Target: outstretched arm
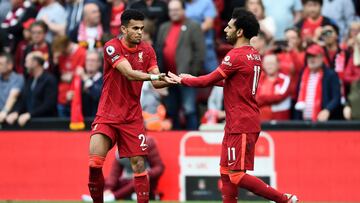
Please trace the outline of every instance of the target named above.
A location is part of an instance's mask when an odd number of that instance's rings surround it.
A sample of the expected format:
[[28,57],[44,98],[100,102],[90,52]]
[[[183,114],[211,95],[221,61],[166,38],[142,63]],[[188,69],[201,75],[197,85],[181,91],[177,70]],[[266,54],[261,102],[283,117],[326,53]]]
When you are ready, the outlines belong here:
[[[176,84],[176,82],[172,80],[172,79],[168,77],[164,77],[162,81],[152,81],[152,83],[153,87],[157,89],[166,87]],[[155,67],[157,68],[152,69],[149,73],[157,75],[160,74],[159,68]]]
[[206,75],[201,76],[197,77],[180,77],[170,72],[168,73],[169,77],[176,81],[177,82],[186,86],[197,87],[206,87],[214,85],[221,82],[225,78],[222,73],[221,75],[220,69],[216,69],[216,70]]
[[151,74],[145,73],[141,71],[135,70],[133,70],[130,63],[126,59],[122,59],[124,60],[119,61],[115,66],[116,69],[129,80],[134,81],[143,81],[156,80],[160,80],[164,78],[165,76],[165,74]]

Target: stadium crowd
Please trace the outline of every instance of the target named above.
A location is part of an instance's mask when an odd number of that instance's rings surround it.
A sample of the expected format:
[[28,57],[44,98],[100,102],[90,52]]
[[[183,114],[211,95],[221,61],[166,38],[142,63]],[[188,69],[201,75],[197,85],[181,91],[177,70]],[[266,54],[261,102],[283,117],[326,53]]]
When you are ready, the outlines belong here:
[[[353,0],[277,0],[275,4],[273,0],[187,0],[179,3],[157,0],[0,0],[0,123],[25,125],[32,117],[69,117],[74,110],[80,108],[85,117],[95,117],[102,86],[102,48],[106,41],[120,34],[120,15],[126,8],[139,9],[147,16],[143,40],[153,45],[157,53],[159,67],[162,72],[188,73],[196,76],[214,71],[231,47],[226,42],[223,30],[231,16],[232,8],[243,7],[252,12],[260,22],[260,34],[251,40],[251,44],[258,49],[262,56],[263,68],[256,97],[260,107],[262,120],[296,120],[326,121],[330,119],[342,120],[360,119],[360,1]],[[222,89],[219,87],[203,90],[179,86],[172,87],[158,91],[145,84],[142,101],[146,128],[154,130],[175,129],[197,129],[200,123],[213,123],[222,122],[224,118],[222,99]]]

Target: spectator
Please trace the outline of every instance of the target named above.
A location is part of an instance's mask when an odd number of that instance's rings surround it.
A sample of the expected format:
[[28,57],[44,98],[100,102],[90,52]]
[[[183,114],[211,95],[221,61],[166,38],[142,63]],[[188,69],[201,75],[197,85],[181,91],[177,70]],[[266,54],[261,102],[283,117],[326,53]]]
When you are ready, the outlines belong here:
[[[46,35],[48,31],[48,28],[44,21],[37,21],[33,23],[32,23],[30,27],[30,32],[31,38],[30,42],[26,47],[24,51],[24,56],[22,60],[21,59],[23,67],[20,67],[21,72],[24,72],[25,69],[23,68],[25,63],[25,58],[28,53],[35,51],[39,51],[42,53],[45,60],[44,65],[44,70],[51,73],[54,75],[58,74],[57,73],[57,69],[56,71],[53,62],[53,54],[51,49],[51,45],[50,43],[46,41]],[[28,73],[24,74],[27,75]]]
[[347,120],[354,119],[360,119],[360,93],[359,95],[360,89],[360,33],[358,33],[354,43],[348,63],[345,70],[344,78],[344,82],[350,86],[350,91],[347,98],[348,99],[348,103],[345,107],[343,112],[344,116]]
[[10,54],[2,53],[0,55],[0,123],[3,123],[5,119],[8,114],[13,108],[23,87],[24,83],[24,79],[21,75],[17,74],[13,71],[14,64],[12,58]]
[[106,5],[105,6],[105,1],[101,0],[65,0],[65,9],[67,18],[66,21],[66,35],[70,35],[74,30],[80,23],[83,17],[83,12],[84,6],[88,3],[94,3],[98,6],[100,10],[102,23],[104,27],[105,30],[108,30],[109,26],[109,22],[110,20],[108,16],[109,12]]
[[55,77],[45,71],[44,71],[43,67],[45,60],[40,51],[30,52],[26,57],[25,65],[28,71],[32,77],[28,78],[22,91],[20,98],[17,102],[12,113],[9,114],[6,119],[7,123],[11,125],[16,121],[18,122],[19,126],[24,126],[31,118],[38,117],[50,117],[56,115],[56,104],[57,90]]
[[245,7],[248,10],[253,13],[259,22],[260,26],[260,30],[264,33],[267,40],[267,41],[271,41],[275,35],[276,31],[276,27],[274,19],[270,16],[265,16],[265,12],[263,2],[262,4],[262,0],[246,0]]
[[186,7],[185,13],[186,11],[186,17],[200,24],[201,26],[201,30],[203,31],[205,39],[205,47],[206,45],[204,63],[205,73],[209,73],[216,69],[218,65],[218,63],[215,51],[215,44],[214,37],[215,39],[214,24],[214,19],[216,16],[216,9],[214,3],[210,0],[186,0]]
[[289,120],[290,116],[291,103],[290,90],[290,78],[289,76],[279,72],[280,68],[277,57],[274,53],[269,55],[265,55],[263,59],[263,66],[265,73],[264,75],[263,73],[259,82],[256,98],[258,105],[260,108],[260,115],[262,121],[276,120]]
[[82,85],[83,89],[82,94],[82,112],[85,117],[95,117],[101,93],[103,81],[103,77],[101,71],[100,71],[102,64],[100,53],[94,50],[90,50],[86,52],[85,72],[83,68],[76,69],[78,75],[79,74],[82,80]]
[[42,6],[36,17],[37,20],[42,20],[45,22],[49,29],[49,31],[46,36],[46,41],[48,42],[52,42],[55,35],[63,35],[65,34],[66,24],[66,17],[65,19],[66,14],[65,10],[61,4],[55,0],[42,0],[44,1],[40,1],[40,2]]
[[17,0],[12,0],[11,3],[12,9],[8,12],[4,21],[2,21],[1,25],[1,29],[2,29],[7,33],[6,40],[7,44],[9,47],[11,52],[14,53],[18,43],[22,40],[22,33],[23,29],[22,24],[26,21],[31,18],[35,18],[36,14],[36,9],[31,5],[33,4],[29,1]]
[[302,45],[301,35],[298,29],[294,27],[292,28],[290,28],[286,29],[285,33],[285,37],[287,44],[287,48],[291,55],[293,59],[296,71],[297,70],[301,70],[303,67],[305,63],[305,54],[304,49]]
[[295,106],[296,110],[300,111],[300,115],[297,117],[304,120],[321,121],[319,122],[326,121],[330,119],[340,119],[340,82],[336,73],[331,69],[326,67],[323,62],[324,60],[324,55],[323,48],[317,44],[313,44],[307,48],[306,53],[307,66],[305,68],[301,77],[299,93],[297,102]]
[[112,0],[111,18],[110,25],[110,33],[114,36],[118,36],[120,33],[121,19],[121,15],[126,8],[126,0]]
[[301,30],[301,35],[302,39],[307,45],[315,41],[316,41],[316,31],[318,34],[320,30],[321,32],[321,26],[329,25],[330,24],[335,24],[332,20],[327,17],[321,15],[322,4],[322,0],[303,0],[305,18],[300,21],[300,22],[296,24],[296,27]]
[[324,44],[323,49],[324,49],[325,57],[324,62],[326,66],[332,68],[337,72],[337,73],[341,80],[342,78],[345,66],[345,58],[342,59],[341,64],[339,63],[340,56],[341,58],[342,51],[338,42],[340,41],[338,40],[339,34],[339,29],[336,25],[330,24],[331,25],[326,25],[321,28],[321,34],[320,39],[323,44]]
[[258,35],[252,38],[250,41],[251,46],[252,46],[258,51],[261,56],[264,56],[268,48],[266,40],[265,35],[264,33],[260,31]]
[[35,20],[34,18],[31,18],[29,19],[23,23],[23,38],[18,44],[16,49],[14,58],[15,62],[15,69],[17,73],[25,74],[23,60],[25,57],[25,50],[28,44],[30,43],[31,39],[30,27],[31,25]]
[[58,113],[60,117],[70,117],[70,103],[72,96],[70,89],[72,80],[75,72],[77,68],[83,69],[85,65],[86,50],[78,45],[70,41],[70,39],[66,36],[59,36],[54,39],[52,48],[54,55],[54,62],[58,65],[58,69],[60,74],[60,81],[58,85],[58,103],[57,107],[58,109]]
[[[157,49],[159,53],[159,65],[163,72],[184,73],[189,73],[192,75],[198,75],[202,67],[202,63],[204,58],[205,48],[204,43],[203,34],[199,25],[185,17],[185,8],[183,3],[179,0],[171,0],[169,3],[169,14],[171,21],[162,24],[158,32],[157,45]],[[196,110],[196,89],[182,86],[173,86],[169,88],[169,94],[164,101],[168,111],[168,115],[172,120],[174,129],[180,129],[179,114],[180,109],[183,108],[186,119],[186,129],[197,129],[198,125],[198,120]]]
[[288,28],[285,32],[285,38],[287,42],[287,51],[292,61],[292,64],[294,68],[290,75],[290,92],[292,99],[292,104],[295,104],[297,97],[298,92],[297,91],[297,86],[299,82],[301,72],[305,65],[305,52],[302,45],[302,42],[299,30],[297,28],[293,27],[294,28]]
[[72,41],[77,43],[81,46],[88,49],[95,49],[93,48],[101,49],[102,47],[101,39],[104,32],[104,29],[101,23],[101,19],[100,10],[96,3],[88,3],[84,5],[83,15],[83,19],[80,23],[78,27],[74,29],[74,32],[72,32],[70,37]]
[[208,99],[207,107],[208,109],[205,113],[201,120],[201,123],[207,124],[211,124],[223,122],[225,119],[225,111],[223,105],[223,88],[224,87],[214,86],[212,90]]
[[352,1],[353,0],[323,0],[322,15],[327,16],[332,18],[339,27],[340,33],[338,33],[340,38],[342,38],[346,33],[349,28],[350,24],[355,18],[356,15],[354,5]]
[[357,34],[360,33],[360,21],[355,21],[350,24],[350,28],[348,32],[348,36],[344,39],[342,47],[343,49],[347,49],[353,47],[355,43]]
[[[140,0],[130,4],[129,8],[131,9],[135,9],[139,10],[143,13],[145,14],[146,18],[154,22],[156,32],[157,30],[158,30],[161,24],[169,20],[167,4],[164,1],[160,0]],[[152,36],[154,43],[156,40],[157,32]]]
[[153,131],[157,131],[170,130],[172,126],[171,127],[171,122],[167,119],[166,118],[166,110],[164,106],[161,102],[161,97],[169,95],[168,94],[167,88],[157,89],[153,88],[153,87],[149,81],[145,81],[143,85],[142,89],[140,102],[142,107],[143,112],[142,113],[146,130]]
[[293,25],[301,20],[302,8],[301,0],[278,0],[275,2],[272,0],[263,0],[263,3],[265,8],[266,16],[270,16],[274,19],[276,27],[275,40],[280,40],[284,38],[284,31],[289,27]]
[[[116,149],[116,158],[113,163],[111,167],[110,174],[105,181],[104,202],[108,202],[117,200],[128,199],[132,199],[132,195],[135,191],[134,190],[134,186],[132,174],[133,174],[129,160],[130,159],[120,159],[118,152]],[[148,174],[150,181],[150,196],[149,194],[151,200],[158,198],[157,188],[158,182],[163,173],[165,168],[158,150],[155,140],[151,136],[147,136],[147,141],[149,153],[146,157],[146,166]],[[83,201],[88,202],[92,202],[92,198],[88,195],[82,195]]]

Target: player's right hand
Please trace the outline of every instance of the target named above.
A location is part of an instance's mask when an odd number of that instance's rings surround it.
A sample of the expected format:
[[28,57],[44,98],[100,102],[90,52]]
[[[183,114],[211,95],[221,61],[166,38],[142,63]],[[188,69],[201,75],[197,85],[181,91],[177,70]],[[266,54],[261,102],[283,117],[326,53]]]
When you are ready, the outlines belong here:
[[165,75],[167,74],[163,73],[160,73],[159,76],[159,80],[162,81],[163,81],[169,84],[178,84],[176,81],[171,78]]

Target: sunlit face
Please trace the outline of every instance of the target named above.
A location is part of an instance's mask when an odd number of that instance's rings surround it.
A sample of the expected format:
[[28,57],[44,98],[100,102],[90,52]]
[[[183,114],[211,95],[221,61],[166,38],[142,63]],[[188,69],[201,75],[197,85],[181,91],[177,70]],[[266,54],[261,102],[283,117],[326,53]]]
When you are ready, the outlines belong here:
[[6,57],[0,57],[0,74],[2,74],[6,73],[8,69],[7,66],[7,61]]
[[311,55],[307,56],[307,62],[308,66],[311,71],[316,71],[320,69],[323,63],[323,58],[322,54],[320,54],[313,56]]
[[121,30],[124,35],[125,40],[129,43],[134,44],[140,44],[140,41],[141,43],[144,27],[144,21],[138,20],[130,20],[127,26],[122,25],[121,28]]
[[32,54],[28,54],[25,59],[25,66],[28,72],[28,73],[32,73],[34,68],[34,60],[32,59],[33,55]]
[[237,35],[237,31],[235,25],[235,21],[236,21],[235,19],[231,19],[228,23],[226,29],[225,27],[224,31],[226,34],[226,39],[230,44],[234,45],[236,42],[238,37]]
[[96,53],[88,53],[86,56],[86,66],[85,64],[86,72],[90,74],[92,74],[91,75],[96,73],[99,69],[101,65],[101,61],[99,55]]
[[315,19],[319,17],[321,13],[321,5],[319,3],[311,1],[308,1],[304,6],[304,11],[306,15],[307,16],[311,18]]
[[253,13],[256,17],[258,19],[260,19],[263,15],[263,10],[259,1],[260,0],[248,0],[246,6],[247,10],[248,10]]
[[267,75],[273,75],[277,73],[279,69],[279,66],[278,61],[276,55],[265,55],[263,61],[263,65],[264,71],[265,71]]
[[168,5],[169,16],[171,20],[171,21],[176,22],[182,20],[184,17],[185,13],[184,9],[183,9],[180,1],[170,1]]
[[292,30],[288,30],[285,34],[285,37],[288,43],[288,47],[291,49],[297,48],[301,43],[301,39],[296,31]]
[[44,31],[41,26],[33,26],[30,30],[31,37],[31,41],[35,44],[41,44],[39,43],[45,42],[46,33]]
[[330,45],[334,43],[337,43],[338,36],[335,30],[332,26],[324,26],[322,32],[324,34],[322,34],[325,44],[330,44]]

